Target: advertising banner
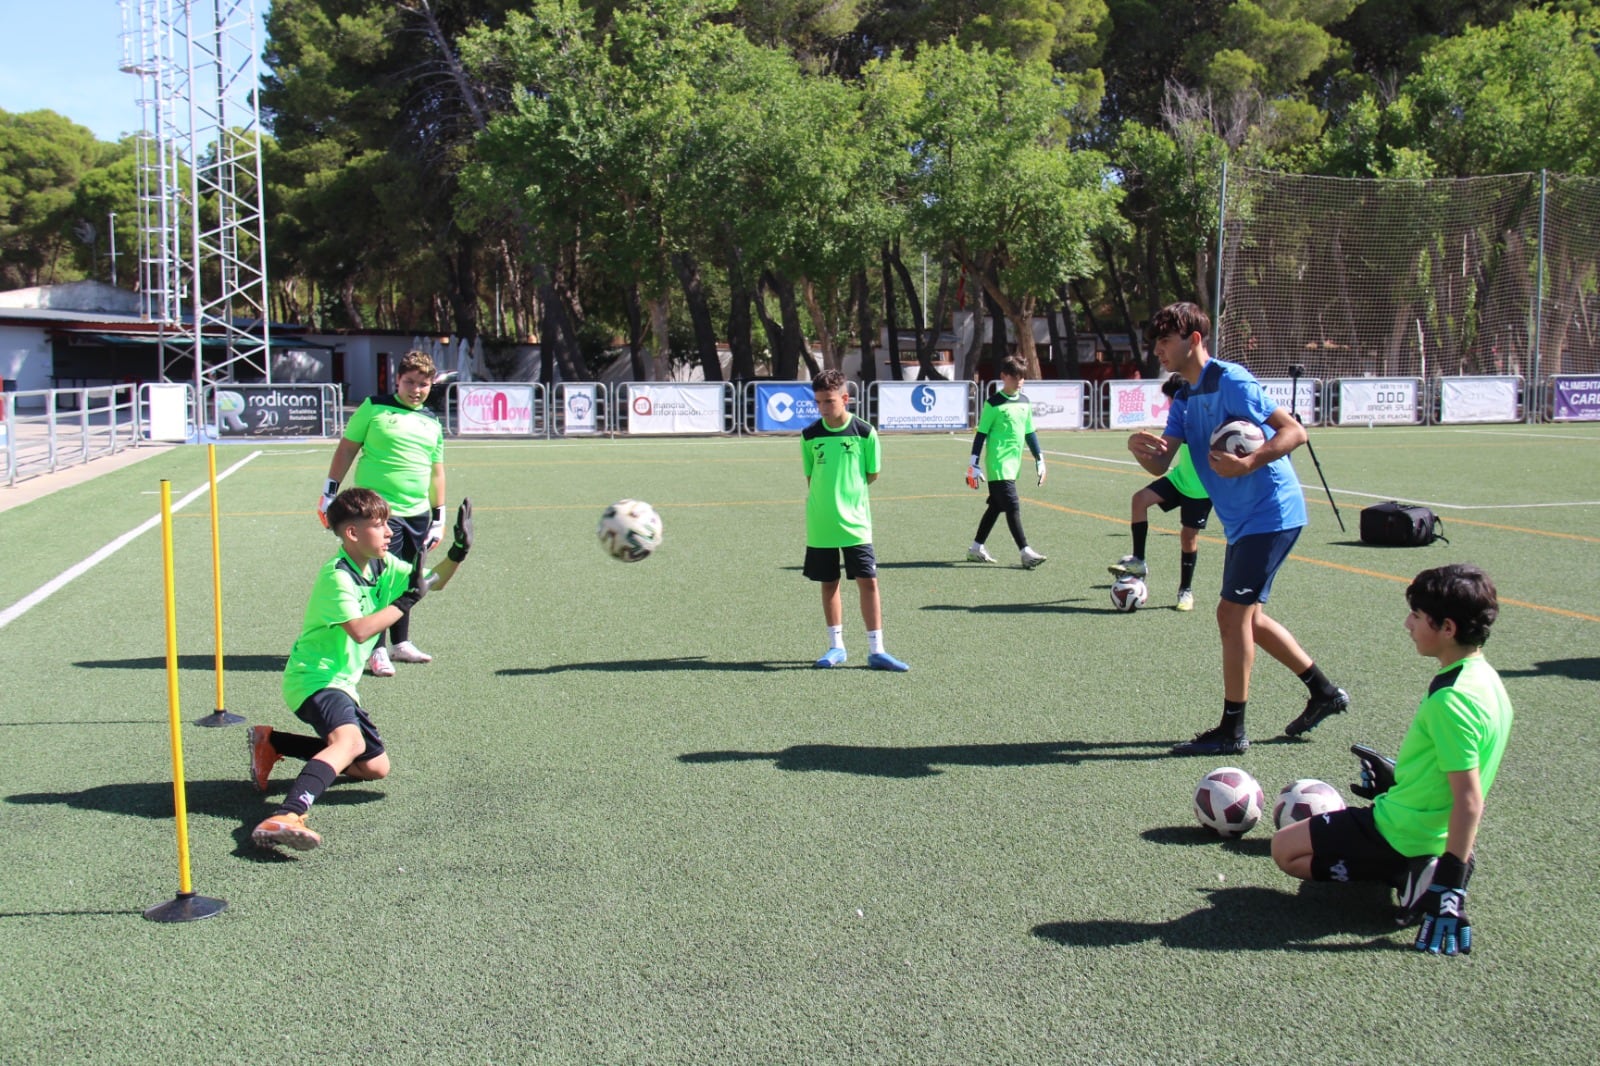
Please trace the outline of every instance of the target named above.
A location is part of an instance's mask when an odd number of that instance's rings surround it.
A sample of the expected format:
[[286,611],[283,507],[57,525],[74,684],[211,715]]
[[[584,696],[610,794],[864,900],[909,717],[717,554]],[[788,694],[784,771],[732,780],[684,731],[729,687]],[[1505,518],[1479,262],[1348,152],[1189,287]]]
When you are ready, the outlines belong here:
[[755,431],[765,433],[800,432],[819,417],[809,383],[790,382],[786,383],[756,383],[754,391]]
[[526,436],[534,434],[534,387],[530,384],[456,384],[458,431],[462,436],[495,435],[510,435]]
[[218,434],[222,437],[325,437],[324,389],[320,386],[289,386],[230,384],[216,389],[215,394]]
[[635,433],[684,434],[721,433],[725,427],[724,401],[725,386],[721,384],[692,384],[630,383],[628,387],[628,432]]
[[1418,378],[1355,378],[1339,380],[1340,400],[1338,421],[1340,425],[1369,424],[1417,424],[1420,420]]
[[1518,379],[1513,376],[1472,376],[1468,377],[1448,377],[1440,379],[1440,423],[1515,422],[1519,420],[1517,407]]
[[1128,380],[1107,381],[1108,399],[1106,415],[1108,429],[1160,428],[1165,426],[1171,399],[1162,393],[1160,381]]
[[1024,394],[1031,403],[1035,429],[1084,429],[1084,407],[1085,383],[1080,380],[1069,381],[1031,381],[1024,387]]
[[1318,413],[1315,406],[1315,381],[1301,375],[1296,388],[1296,378],[1265,378],[1259,379],[1264,390],[1274,403],[1294,413],[1304,425],[1318,425]]
[[879,395],[877,428],[881,431],[942,430],[963,430],[970,428],[969,387],[967,382],[925,382],[878,382]]
[[597,388],[596,384],[564,384],[561,388],[564,413],[563,432],[567,436],[593,434],[598,431],[598,409]]
[[1600,377],[1558,375],[1551,378],[1553,406],[1553,418],[1558,421],[1574,420],[1591,421],[1600,420]]

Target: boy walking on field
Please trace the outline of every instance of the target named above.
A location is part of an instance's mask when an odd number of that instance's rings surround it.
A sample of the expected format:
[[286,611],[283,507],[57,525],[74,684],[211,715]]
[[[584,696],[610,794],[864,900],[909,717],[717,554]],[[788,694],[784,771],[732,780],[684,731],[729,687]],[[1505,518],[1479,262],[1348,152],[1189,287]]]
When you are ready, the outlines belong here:
[[390,760],[379,732],[359,702],[356,687],[368,655],[383,632],[431,590],[447,585],[472,546],[473,531],[470,500],[462,500],[448,557],[429,574],[419,561],[414,567],[388,552],[392,536],[389,505],[375,491],[357,488],[340,493],[326,508],[328,526],[340,540],[340,550],[318,573],[305,614],[302,629],[289,655],[281,686],[287,704],[317,735],[313,737],[254,726],[247,731],[251,779],[259,791],[267,791],[272,768],[284,755],[307,761],[276,810],[253,830],[252,841],[259,846],[281,845],[308,851],[320,845],[322,838],[305,824],[308,810],[341,772],[359,780],[380,780],[389,774]]
[[[1047,471],[1033,423],[1031,403],[1021,391],[1026,369],[1023,359],[1009,355],[1001,363],[1002,388],[991,394],[980,417],[973,443],[966,482],[974,491],[988,479],[988,504],[966,556],[970,562],[996,562],[984,545],[999,516],[1004,513],[1011,536],[1020,552],[1021,567],[1031,570],[1046,561],[1046,557],[1029,546],[1021,521],[1016,481],[1024,445],[1032,455],[1036,466],[1037,484],[1042,486]],[[980,463],[987,443],[987,466]]]
[[885,651],[883,640],[881,604],[873,545],[868,486],[877,480],[881,467],[878,435],[873,426],[848,412],[845,376],[838,369],[825,369],[811,382],[820,418],[802,432],[802,462],[808,488],[806,507],[807,545],[803,573],[808,579],[820,583],[829,647],[815,663],[816,668],[834,668],[847,660],[842,634],[841,559],[843,574],[857,582],[869,649],[869,668],[905,673],[910,667]]

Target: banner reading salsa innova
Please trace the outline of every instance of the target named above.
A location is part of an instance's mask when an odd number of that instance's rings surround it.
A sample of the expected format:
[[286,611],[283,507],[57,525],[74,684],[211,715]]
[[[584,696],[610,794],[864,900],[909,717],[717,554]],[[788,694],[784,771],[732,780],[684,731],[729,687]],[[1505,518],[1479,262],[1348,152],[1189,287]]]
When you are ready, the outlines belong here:
[[627,383],[627,430],[631,433],[692,434],[724,432],[726,384],[722,383],[687,384]]
[[491,435],[532,435],[534,431],[534,387],[530,384],[456,384],[458,429],[462,436]]
[[878,395],[877,428],[882,431],[931,430],[966,430],[971,424],[969,418],[969,383],[944,381],[904,382],[877,382]]
[[320,385],[256,385],[231,383],[215,390],[215,398],[218,435],[224,437],[257,436],[270,437],[325,437],[324,387]]

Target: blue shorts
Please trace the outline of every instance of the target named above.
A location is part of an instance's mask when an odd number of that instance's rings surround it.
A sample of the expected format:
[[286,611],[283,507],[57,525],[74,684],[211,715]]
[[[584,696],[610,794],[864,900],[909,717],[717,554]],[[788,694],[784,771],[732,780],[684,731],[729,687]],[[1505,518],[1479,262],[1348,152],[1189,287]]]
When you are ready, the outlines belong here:
[[1221,589],[1221,600],[1244,605],[1267,602],[1276,573],[1290,553],[1301,531],[1301,526],[1272,533],[1248,535],[1228,544],[1225,555]]
[[1163,512],[1169,512],[1176,507],[1180,509],[1180,519],[1182,526],[1198,530],[1205,529],[1213,506],[1210,498],[1194,498],[1181,493],[1169,478],[1164,476],[1150,483],[1147,487],[1159,497],[1158,505]]
[[1390,881],[1406,872],[1409,860],[1390,845],[1376,826],[1373,808],[1369,806],[1329,812],[1309,819],[1309,828],[1312,848],[1311,867],[1312,879],[1318,881]]
[[851,579],[876,578],[877,572],[874,550],[871,543],[840,548],[822,548],[807,546],[803,572],[804,576],[813,581],[826,583],[839,581],[841,576],[841,554],[843,559],[843,574]]
[[385,753],[386,748],[375,726],[368,715],[347,692],[334,688],[325,688],[310,695],[295,712],[296,717],[314,729],[319,737],[326,740],[337,727],[353,724],[360,728],[366,749],[353,762],[365,762]]

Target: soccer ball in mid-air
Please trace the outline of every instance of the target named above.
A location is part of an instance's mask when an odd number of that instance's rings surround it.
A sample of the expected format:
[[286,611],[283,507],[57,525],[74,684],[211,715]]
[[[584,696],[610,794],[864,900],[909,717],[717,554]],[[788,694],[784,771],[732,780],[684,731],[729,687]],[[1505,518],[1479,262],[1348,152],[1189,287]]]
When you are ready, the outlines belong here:
[[1346,804],[1342,796],[1334,786],[1317,779],[1298,779],[1283,788],[1276,799],[1273,809],[1274,826],[1280,829],[1299,821],[1322,814],[1344,809]]
[[602,514],[597,529],[597,537],[602,548],[612,557],[625,562],[641,561],[651,555],[661,544],[663,537],[662,519],[650,504],[632,499],[623,499],[607,507]]
[[1130,612],[1135,611],[1146,603],[1148,598],[1148,590],[1143,580],[1133,575],[1124,575],[1115,580],[1110,592],[1111,603],[1118,612]]
[[1243,419],[1236,419],[1222,423],[1213,433],[1210,439],[1210,450],[1227,453],[1242,457],[1254,453],[1265,443],[1265,434],[1259,425]]
[[1224,837],[1239,837],[1249,831],[1259,820],[1265,807],[1264,795],[1259,784],[1247,771],[1233,767],[1222,767],[1210,772],[1202,778],[1194,793],[1193,808],[1199,824]]

